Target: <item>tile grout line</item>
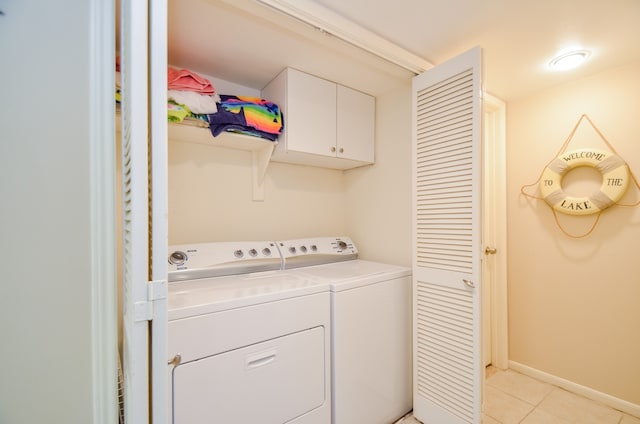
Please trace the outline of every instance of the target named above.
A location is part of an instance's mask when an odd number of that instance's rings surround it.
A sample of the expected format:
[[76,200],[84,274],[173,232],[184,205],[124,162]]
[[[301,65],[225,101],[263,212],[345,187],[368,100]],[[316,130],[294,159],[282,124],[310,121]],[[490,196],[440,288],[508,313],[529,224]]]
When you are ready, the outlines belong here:
[[[500,387],[494,385],[490,385],[485,380],[485,385],[488,385],[494,389],[508,396],[518,400],[533,407],[522,419],[518,421],[518,424],[522,423],[530,415],[537,409],[548,396],[552,393],[556,386],[550,384],[551,390],[547,393],[535,404],[528,401],[512,394],[504,390]],[[496,418],[490,415],[485,414],[490,417],[499,423],[504,424]]]
[[556,386],[551,385],[551,390],[548,391],[548,393],[546,393],[534,407],[520,422],[520,423],[524,422],[525,419],[535,411],[538,409],[538,408],[544,401],[553,391],[555,387]]

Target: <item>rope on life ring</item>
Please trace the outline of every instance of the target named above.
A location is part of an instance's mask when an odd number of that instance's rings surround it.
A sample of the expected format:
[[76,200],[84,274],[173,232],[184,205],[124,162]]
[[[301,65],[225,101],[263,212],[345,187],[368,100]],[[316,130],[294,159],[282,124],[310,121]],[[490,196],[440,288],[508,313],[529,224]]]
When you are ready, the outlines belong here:
[[[588,215],[598,213],[611,206],[621,199],[629,186],[629,168],[625,161],[615,154],[603,150],[587,148],[562,153],[545,168],[539,182],[540,191],[544,200],[556,211],[571,215]],[[600,189],[589,196],[577,197],[567,195],[562,187],[562,179],[570,170],[583,166],[596,168],[601,173],[602,181]]]

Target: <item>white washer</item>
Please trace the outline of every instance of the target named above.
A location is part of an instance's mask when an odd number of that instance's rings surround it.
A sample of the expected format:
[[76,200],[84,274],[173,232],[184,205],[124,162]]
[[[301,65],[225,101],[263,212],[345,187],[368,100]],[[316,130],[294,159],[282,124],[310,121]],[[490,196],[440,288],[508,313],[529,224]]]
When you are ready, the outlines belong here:
[[[332,337],[332,424],[386,424],[394,422],[412,409],[412,319],[411,270],[407,268],[356,259],[357,249],[348,237],[305,239],[283,241],[278,244],[285,260],[285,269],[293,269],[292,274],[328,283],[331,289]],[[341,256],[346,261],[307,267],[301,252],[334,262],[336,256]]]
[[240,242],[171,246],[168,303],[168,339],[171,417],[174,424],[228,423],[301,424],[327,424],[331,421],[330,385],[330,293],[327,283],[282,271],[282,257],[273,242]]

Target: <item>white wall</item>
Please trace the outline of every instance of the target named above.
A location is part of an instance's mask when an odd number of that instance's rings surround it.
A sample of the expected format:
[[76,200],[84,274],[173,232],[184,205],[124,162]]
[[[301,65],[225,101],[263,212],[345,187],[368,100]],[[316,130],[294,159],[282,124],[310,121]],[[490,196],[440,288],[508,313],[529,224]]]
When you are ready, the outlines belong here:
[[360,249],[360,258],[411,267],[411,96],[411,79],[404,84],[376,98],[376,163],[371,166],[354,169],[346,172],[346,182],[347,230]]
[[250,152],[197,144],[169,141],[169,244],[175,244],[214,241],[256,240],[278,240],[318,236],[333,236],[345,234],[345,211],[344,178],[341,171],[277,163],[269,163],[265,179],[264,201],[252,201],[251,156]]
[[[592,234],[583,238],[568,238],[557,226],[550,208],[542,201],[527,198],[520,194],[521,186],[535,182],[548,162],[553,159],[582,114],[587,114],[636,175],[640,177],[640,64],[636,63],[562,85],[509,103],[507,108],[508,270],[510,360],[640,406],[640,264],[638,252],[640,237],[640,206],[634,208],[615,206],[605,211]],[[567,150],[589,147],[609,148],[587,122],[583,121]],[[595,219],[595,215],[580,217],[559,214],[559,222],[568,232],[578,235],[588,231]],[[632,203],[640,200],[639,189],[632,184],[621,202]]]
[[[100,338],[103,334],[92,334],[94,311],[92,256],[92,195],[93,184],[90,161],[92,134],[90,130],[90,97],[101,93],[91,92],[91,57],[101,52],[93,50],[92,3],[80,0],[68,1],[64,3],[44,1],[2,2],[0,6],[0,53],[3,63],[0,91],[3,97],[3,106],[0,118],[2,153],[0,157],[0,255],[3,259],[0,300],[0,363],[3,367],[0,382],[0,422],[8,424],[55,423],[93,423],[95,403],[93,388],[94,374],[101,365],[92,363],[93,337]],[[104,156],[105,163],[112,163],[113,156]],[[102,419],[116,418],[112,411]],[[114,302],[100,307],[115,307]],[[103,215],[111,217],[111,210]]]

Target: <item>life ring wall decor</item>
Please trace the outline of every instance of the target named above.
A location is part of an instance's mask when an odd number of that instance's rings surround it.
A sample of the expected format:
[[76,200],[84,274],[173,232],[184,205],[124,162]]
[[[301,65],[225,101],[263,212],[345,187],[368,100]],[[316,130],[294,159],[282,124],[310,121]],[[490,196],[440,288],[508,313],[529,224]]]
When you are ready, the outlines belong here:
[[[614,205],[632,207],[640,205],[640,200],[634,203],[626,204],[620,202],[632,181],[640,192],[640,184],[627,164],[616,152],[611,144],[586,114],[583,114],[560,149],[557,157],[545,167],[536,182],[522,186],[520,191],[524,196],[544,201],[551,209],[556,225],[567,236],[573,238],[580,238],[585,237],[592,233],[596,226],[603,211]],[[568,195],[563,189],[562,182],[564,176],[571,170],[581,166],[593,168],[600,172],[602,179],[601,188],[588,196],[577,197]],[[583,120],[587,121],[611,151],[607,151],[594,148],[584,148],[576,150],[565,151]],[[557,213],[584,216],[595,215],[592,225],[587,231],[581,234],[571,234],[563,228]],[[537,194],[527,193],[527,189],[537,187]]]
[[[558,212],[571,215],[588,215],[598,213],[618,202],[627,190],[629,183],[629,169],[625,161],[613,153],[598,149],[586,148],[562,153],[545,168],[539,182],[539,187],[542,197],[548,205]],[[582,166],[596,168],[601,173],[602,181],[600,189],[588,196],[576,197],[567,195],[562,186],[562,179],[569,171]]]

